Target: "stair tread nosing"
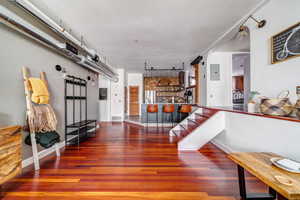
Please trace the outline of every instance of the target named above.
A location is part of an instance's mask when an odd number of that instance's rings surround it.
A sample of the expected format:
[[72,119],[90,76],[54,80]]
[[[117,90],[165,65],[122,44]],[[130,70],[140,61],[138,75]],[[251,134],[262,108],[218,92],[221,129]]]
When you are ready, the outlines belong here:
[[198,124],[199,125],[200,125],[205,122],[208,118],[201,117],[197,117],[193,119],[190,120],[192,120]]
[[186,136],[189,132],[185,130],[173,130],[173,133],[177,136]]
[[211,115],[200,113],[194,113],[195,115],[206,118],[210,118],[211,116]]
[[193,123],[198,125],[198,122],[193,119],[186,119],[189,121]]

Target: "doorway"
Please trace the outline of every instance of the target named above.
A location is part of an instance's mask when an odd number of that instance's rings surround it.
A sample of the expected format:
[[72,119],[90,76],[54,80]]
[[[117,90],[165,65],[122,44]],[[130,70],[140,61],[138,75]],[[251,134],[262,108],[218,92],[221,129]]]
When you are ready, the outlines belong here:
[[132,116],[138,116],[139,114],[139,106],[140,108],[139,99],[139,86],[130,86],[129,89],[129,115]]
[[232,101],[233,107],[239,109],[243,109],[249,97],[250,91],[250,54],[248,53],[238,53],[232,55]]

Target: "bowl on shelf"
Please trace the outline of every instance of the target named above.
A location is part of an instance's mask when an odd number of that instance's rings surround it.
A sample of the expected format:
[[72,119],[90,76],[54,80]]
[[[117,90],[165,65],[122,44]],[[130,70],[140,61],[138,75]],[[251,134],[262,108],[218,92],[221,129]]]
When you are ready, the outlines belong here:
[[277,98],[271,98],[265,97],[261,99],[260,108],[261,113],[268,115],[279,116],[289,116],[293,113],[294,109],[294,106],[290,101],[288,97],[289,95],[289,91],[284,91],[280,93]]
[[295,112],[298,119],[300,119],[300,99],[298,99],[294,107],[295,107]]

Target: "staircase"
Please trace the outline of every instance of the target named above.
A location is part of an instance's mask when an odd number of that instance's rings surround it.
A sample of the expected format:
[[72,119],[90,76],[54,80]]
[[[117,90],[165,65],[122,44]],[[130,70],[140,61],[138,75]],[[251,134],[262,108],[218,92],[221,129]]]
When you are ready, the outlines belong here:
[[172,137],[178,137],[178,150],[181,151],[199,150],[201,147],[210,141],[224,130],[225,130],[225,116],[224,112],[219,112],[216,110],[201,108],[197,108],[193,113],[170,130],[169,135]]

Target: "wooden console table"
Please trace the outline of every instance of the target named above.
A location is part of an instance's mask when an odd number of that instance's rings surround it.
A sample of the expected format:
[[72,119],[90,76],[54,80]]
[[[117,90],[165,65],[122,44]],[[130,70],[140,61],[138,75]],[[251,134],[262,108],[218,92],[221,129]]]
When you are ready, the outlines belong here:
[[22,149],[21,148],[22,141],[21,128],[20,126],[11,126],[13,127],[0,128],[0,186],[4,183],[13,178],[21,172],[21,160],[22,162],[21,153]]
[[[278,168],[271,163],[270,158],[275,157],[282,157],[272,153],[231,153],[228,157],[235,162],[238,166],[238,172],[239,182],[240,194],[243,200],[258,199],[256,200],[265,199],[276,199],[276,195],[278,200],[300,200],[300,174],[292,173],[283,170]],[[247,194],[244,173],[244,169],[251,173],[267,185],[269,186],[269,194]],[[284,177],[292,181],[294,185],[288,186],[283,184],[277,181],[274,176],[277,175]]]

